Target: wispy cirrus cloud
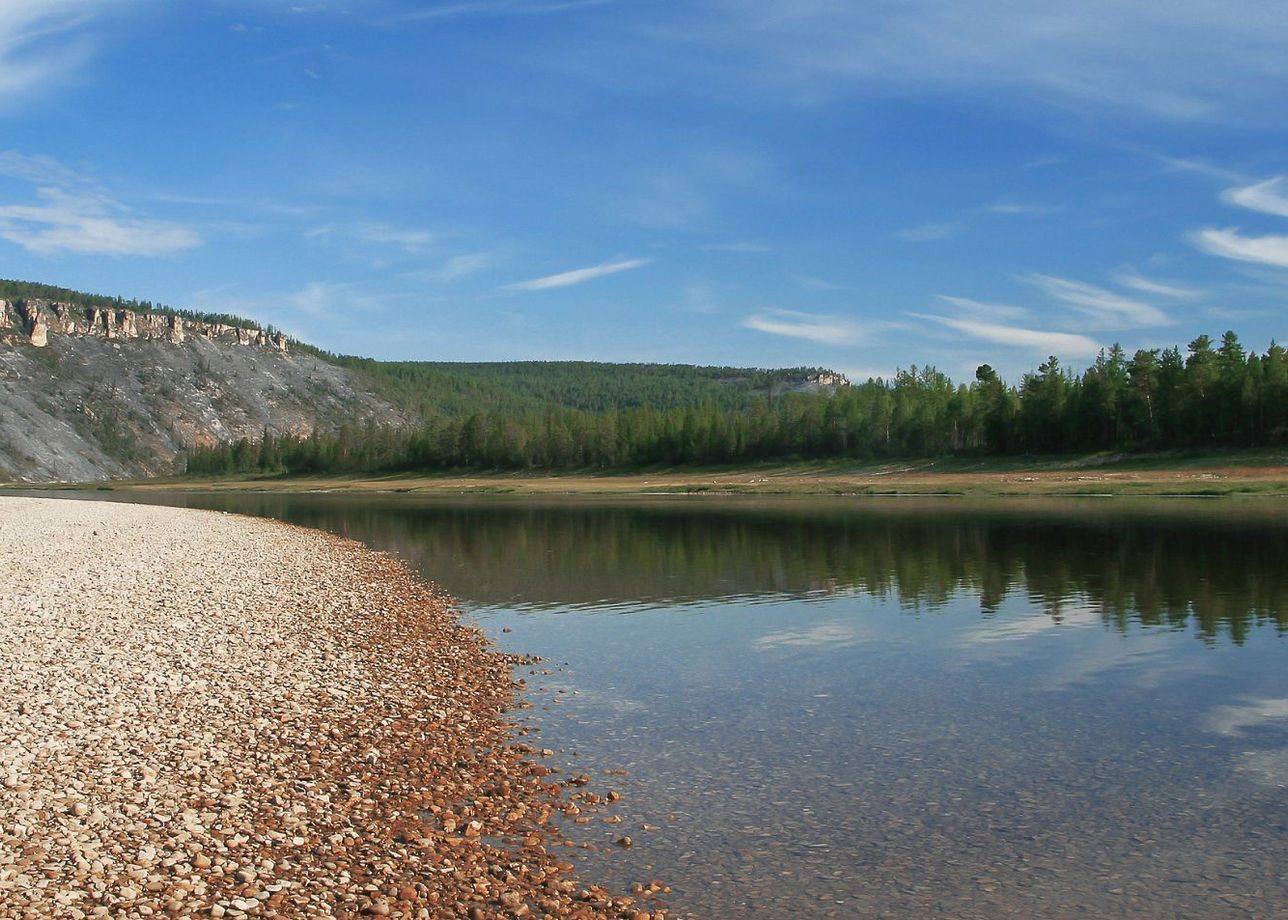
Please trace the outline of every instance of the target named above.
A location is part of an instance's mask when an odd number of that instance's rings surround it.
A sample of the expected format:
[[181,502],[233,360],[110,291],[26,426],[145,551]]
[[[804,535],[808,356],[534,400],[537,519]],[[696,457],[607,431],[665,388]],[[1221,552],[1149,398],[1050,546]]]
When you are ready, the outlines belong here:
[[30,199],[16,203],[0,203],[0,237],[41,256],[61,253],[122,256],[157,256],[201,245],[200,235],[188,226],[171,221],[141,216],[97,185],[93,179],[45,155],[30,156],[14,150],[0,151],[0,175],[27,185]]
[[1242,235],[1237,228],[1206,228],[1191,234],[1190,239],[1195,246],[1206,253],[1229,259],[1288,269],[1288,236],[1271,235],[1254,237]]
[[1031,274],[1021,279],[1042,289],[1047,295],[1079,312],[1103,329],[1116,329],[1167,325],[1172,322],[1166,313],[1152,305],[1088,283],[1042,274]]
[[803,339],[825,345],[852,345],[862,341],[862,332],[858,324],[850,320],[834,316],[775,309],[765,311],[746,318],[742,323],[743,327],[770,334]]
[[89,21],[110,8],[125,6],[124,0],[5,0],[0,6],[0,105],[22,100],[34,91],[73,75],[92,55],[93,43],[83,28]]
[[928,314],[910,314],[920,318],[932,321],[974,338],[996,344],[1025,348],[1037,354],[1094,355],[1100,347],[1098,343],[1084,335],[1047,330],[1034,329],[975,319],[959,318]]
[[896,237],[907,242],[921,243],[939,241],[956,235],[963,228],[959,221],[932,221],[899,230],[894,233]]
[[446,262],[437,272],[436,276],[438,280],[451,282],[460,281],[473,276],[485,270],[492,265],[494,258],[492,253],[484,252],[462,254],[449,258]]
[[1281,176],[1250,185],[1229,189],[1222,193],[1221,199],[1229,203],[1252,210],[1277,216],[1288,217],[1288,197],[1279,192],[1285,180],[1284,176]]
[[314,240],[344,240],[378,248],[393,247],[407,254],[417,254],[431,247],[437,239],[436,235],[429,231],[376,222],[364,222],[351,225],[327,225],[315,227],[305,233],[306,238]]
[[0,205],[0,238],[16,244],[37,255],[53,255],[61,252],[86,255],[141,256],[158,256],[201,245],[201,237],[191,228],[174,222],[132,216],[126,207],[105,197],[77,194],[53,187],[41,187],[35,193],[39,203]]
[[1115,281],[1124,286],[1142,293],[1173,298],[1189,299],[1203,296],[1203,291],[1178,284],[1159,281],[1147,278],[1133,272],[1124,272],[1115,276]]
[[402,24],[423,21],[472,17],[533,16],[553,15],[612,4],[616,0],[474,0],[474,2],[464,2],[426,7],[394,17],[388,21],[392,24]]
[[[1189,234],[1189,241],[1198,249],[1211,255],[1238,261],[1266,265],[1279,268],[1288,268],[1288,236],[1276,235],[1247,236],[1237,227],[1207,227]],[[1259,182],[1228,189],[1221,194],[1222,201],[1247,209],[1280,217],[1288,217],[1288,197],[1279,192],[1286,178],[1281,176]]]
[[1028,312],[1025,308],[1013,305],[979,301],[974,299],[948,295],[938,295],[939,300],[957,308],[963,313],[976,318],[1019,320],[1027,316]]
[[90,178],[46,155],[28,155],[12,149],[0,152],[0,175],[24,181],[34,185],[67,187],[76,186],[88,186],[93,182]]
[[989,217],[1038,217],[1056,213],[1059,209],[1048,205],[1007,201],[1002,201],[965,210],[950,219],[926,222],[896,231],[895,236],[904,241],[917,243],[938,241],[956,236],[966,230],[972,222]]
[[[1197,0],[1176,0],[1167,4],[1125,4],[1107,0],[1089,0],[1071,11],[1036,0],[1016,0],[1001,6],[989,0],[910,0],[897,4],[838,3],[833,0],[798,0],[788,9],[774,0],[716,0],[677,18],[671,26],[674,41],[707,41],[763,84],[807,97],[859,85],[946,90],[960,94],[987,94],[1024,104],[1066,109],[1112,111],[1176,122],[1256,117],[1284,96],[1282,60],[1288,51],[1288,9],[1256,0],[1232,0],[1219,6]],[[1208,66],[1191,66],[1200,57]]]
[[504,285],[503,290],[518,291],[537,291],[578,285],[605,276],[636,269],[650,264],[652,260],[640,258],[613,262],[563,272]]

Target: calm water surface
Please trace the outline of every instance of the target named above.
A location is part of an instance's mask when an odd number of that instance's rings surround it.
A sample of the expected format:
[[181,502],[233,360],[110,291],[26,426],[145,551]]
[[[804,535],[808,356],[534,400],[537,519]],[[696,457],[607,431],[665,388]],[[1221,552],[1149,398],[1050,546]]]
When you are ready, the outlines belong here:
[[[399,554],[450,591],[503,648],[545,656],[551,673],[528,675],[532,708],[520,713],[562,769],[594,775],[591,791],[619,790],[621,823],[573,826],[569,833],[601,847],[579,857],[584,871],[620,888],[656,877],[673,886],[672,907],[705,917],[1264,917],[1288,915],[1288,628],[1288,506],[1278,502],[1094,500],[979,504],[960,500],[595,500],[427,499],[404,496],[188,495],[161,500],[269,515],[339,533]],[[635,841],[625,853],[610,845],[625,832]]]

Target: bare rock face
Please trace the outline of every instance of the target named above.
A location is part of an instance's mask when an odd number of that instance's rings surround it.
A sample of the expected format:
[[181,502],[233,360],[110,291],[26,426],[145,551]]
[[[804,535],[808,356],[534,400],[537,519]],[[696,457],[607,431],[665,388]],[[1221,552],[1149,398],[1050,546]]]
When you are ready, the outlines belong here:
[[188,319],[175,315],[77,306],[65,303],[28,299],[14,304],[0,299],[0,325],[11,329],[2,336],[7,341],[14,341],[15,332],[21,332],[21,341],[40,347],[46,346],[50,335],[94,337],[110,341],[141,340],[163,341],[179,346],[195,335],[213,342],[265,349],[284,354],[288,351],[288,339],[284,334],[247,327]]
[[48,335],[49,327],[45,318],[37,308],[28,303],[23,303],[20,312],[22,318],[29,330],[28,340],[30,344],[36,347],[46,347],[48,343]]

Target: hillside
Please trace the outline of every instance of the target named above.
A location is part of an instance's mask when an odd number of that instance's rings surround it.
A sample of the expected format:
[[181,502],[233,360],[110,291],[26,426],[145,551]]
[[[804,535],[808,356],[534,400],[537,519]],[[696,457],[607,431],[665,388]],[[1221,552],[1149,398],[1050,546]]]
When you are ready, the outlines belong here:
[[182,470],[182,454],[193,446],[261,436],[265,429],[277,434],[308,434],[315,429],[332,430],[345,423],[409,424],[412,416],[372,393],[360,375],[308,353],[295,353],[284,336],[247,325],[184,318],[179,314],[93,307],[64,301],[24,298],[0,301],[0,478],[16,481],[87,480],[157,475]]
[[524,361],[478,363],[456,362],[384,362],[338,356],[336,363],[363,372],[376,390],[394,402],[427,417],[457,418],[484,409],[512,416],[553,407],[591,412],[642,407],[665,410],[708,404],[722,410],[748,410],[757,399],[792,392],[813,393],[831,391],[848,383],[843,376],[821,368],[762,369],[687,365],[569,361],[552,362]]
[[356,429],[414,430],[431,420],[457,420],[481,411],[516,417],[553,408],[592,411],[646,406],[663,410],[703,404],[731,412],[749,407],[756,398],[788,392],[827,392],[845,384],[844,378],[818,368],[776,370],[584,362],[386,362],[330,354],[241,317],[194,313],[135,300],[89,294],[37,283],[0,280],[0,481],[83,481],[182,473],[185,458],[192,450],[246,439],[257,443],[265,432],[297,438]]

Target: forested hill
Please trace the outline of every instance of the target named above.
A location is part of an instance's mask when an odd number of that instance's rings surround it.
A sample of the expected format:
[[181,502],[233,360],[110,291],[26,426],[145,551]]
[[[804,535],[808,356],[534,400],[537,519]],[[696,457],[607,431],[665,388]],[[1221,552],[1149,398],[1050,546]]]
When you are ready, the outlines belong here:
[[519,362],[484,364],[377,361],[329,354],[246,318],[184,310],[148,301],[90,294],[34,282],[0,280],[0,481],[88,480],[142,476],[181,471],[189,458],[222,453],[241,443],[237,466],[247,464],[246,444],[269,445],[253,462],[268,469],[278,464],[274,443],[342,443],[378,430],[410,432],[461,421],[483,411],[517,419],[554,411],[602,411],[654,405],[663,411],[700,404],[738,412],[761,400],[791,392],[826,392],[844,385],[844,378],[813,368],[771,370],[566,362]]
[[571,361],[550,362],[528,361],[476,363],[448,362],[384,362],[361,358],[330,356],[338,365],[363,373],[379,394],[425,418],[460,418],[481,410],[516,415],[552,407],[594,412],[645,407],[664,410],[707,404],[722,410],[748,410],[756,401],[790,392],[805,393],[831,392],[848,383],[843,376],[822,368],[759,369],[684,365]]
[[1081,373],[1064,369],[1054,356],[1023,377],[1018,386],[1007,384],[987,365],[979,366],[971,383],[956,383],[932,367],[903,369],[888,380],[873,380],[816,393],[791,393],[755,398],[749,408],[723,408],[711,400],[663,409],[649,405],[588,410],[548,404],[543,411],[514,411],[481,403],[467,415],[429,417],[420,429],[348,430],[331,437],[220,445],[191,455],[188,471],[382,472],[395,470],[624,468],[684,464],[742,464],[769,461],[909,458],[916,457],[1271,446],[1288,444],[1288,353],[1273,341],[1264,353],[1248,352],[1230,330],[1217,342],[1202,334],[1181,348],[1136,350],[1130,357],[1118,345],[1105,350]]

